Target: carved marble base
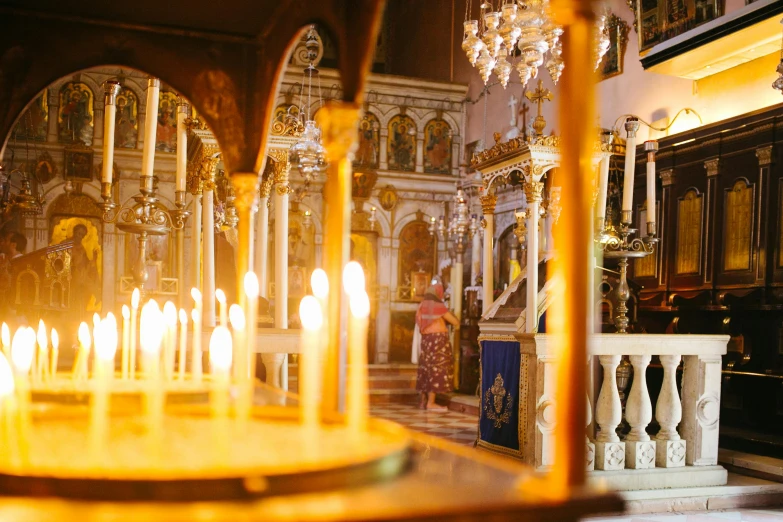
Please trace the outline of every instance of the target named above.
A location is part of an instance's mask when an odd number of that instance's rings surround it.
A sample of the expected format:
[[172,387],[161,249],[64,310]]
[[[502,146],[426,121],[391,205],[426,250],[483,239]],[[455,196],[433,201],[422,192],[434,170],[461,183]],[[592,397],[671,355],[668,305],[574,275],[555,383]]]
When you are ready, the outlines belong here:
[[281,369],[286,356],[284,353],[262,353],[261,358],[266,370],[266,384],[279,389],[281,388]]
[[595,467],[595,444],[594,444],[588,440],[586,443],[586,471],[594,471]]
[[631,441],[625,440],[626,458],[625,467],[631,469],[650,469],[655,467],[656,459],[656,441]]
[[625,468],[625,464],[626,442],[604,442],[596,441],[594,445],[595,447],[595,469],[608,471],[613,470],[621,470]]
[[685,467],[686,444],[686,440],[656,440],[656,453],[655,466],[661,468]]

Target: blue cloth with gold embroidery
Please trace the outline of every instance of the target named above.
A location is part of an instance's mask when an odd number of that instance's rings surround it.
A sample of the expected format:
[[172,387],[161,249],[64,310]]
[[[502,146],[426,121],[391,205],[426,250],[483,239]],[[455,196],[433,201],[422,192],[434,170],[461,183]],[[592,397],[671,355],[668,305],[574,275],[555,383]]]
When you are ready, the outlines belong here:
[[519,432],[519,395],[520,373],[520,346],[518,342],[485,340],[481,342],[481,408],[479,424],[479,446],[503,453],[518,454],[520,449]]

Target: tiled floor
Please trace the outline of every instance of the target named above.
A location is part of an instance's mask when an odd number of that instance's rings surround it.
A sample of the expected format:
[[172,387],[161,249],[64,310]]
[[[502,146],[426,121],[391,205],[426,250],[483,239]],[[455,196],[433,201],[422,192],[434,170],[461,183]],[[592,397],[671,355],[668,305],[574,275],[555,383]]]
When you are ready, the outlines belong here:
[[477,436],[477,420],[474,416],[451,411],[443,412],[437,412],[417,409],[416,405],[396,404],[384,404],[371,406],[371,415],[394,421],[416,431],[443,438],[456,443],[469,446],[473,446]]
[[658,515],[638,515],[630,516],[626,515],[622,516],[603,518],[585,518],[583,522],[707,522],[730,521],[761,522],[778,522],[783,521],[783,509],[758,509],[752,510],[711,511],[707,512]]

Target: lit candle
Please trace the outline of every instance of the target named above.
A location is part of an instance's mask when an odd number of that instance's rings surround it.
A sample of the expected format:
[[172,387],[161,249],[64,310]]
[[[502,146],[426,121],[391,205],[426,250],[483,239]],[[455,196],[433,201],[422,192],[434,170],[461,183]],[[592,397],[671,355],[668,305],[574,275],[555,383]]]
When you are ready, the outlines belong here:
[[212,382],[210,390],[210,403],[212,418],[213,434],[215,438],[216,452],[218,462],[223,463],[227,455],[229,446],[228,425],[229,373],[232,362],[232,340],[231,335],[227,328],[222,326],[217,326],[212,333],[209,348],[210,371],[212,378]]
[[348,426],[352,434],[366,433],[369,403],[368,395],[367,354],[367,339],[369,323],[370,302],[366,292],[359,292],[349,296],[349,303],[350,309],[348,347],[348,375],[347,408]]
[[29,327],[18,329],[13,338],[11,345],[11,360],[15,375],[15,386],[17,393],[18,415],[18,433],[19,454],[23,466],[28,462],[28,452],[30,421],[30,398],[29,375],[34,357],[36,340],[35,331]]
[[77,335],[78,343],[77,354],[74,362],[72,374],[73,378],[78,380],[87,378],[87,357],[88,357],[91,344],[91,338],[89,328],[85,322],[81,322],[79,326]]
[[4,321],[0,330],[0,339],[2,343],[2,349],[4,356],[5,354],[6,359],[10,359],[10,347],[11,343],[10,334],[10,330],[7,324]]
[[185,376],[186,362],[187,330],[188,316],[184,309],[180,309],[179,312],[180,332],[179,343],[178,370],[178,380],[184,380]]
[[12,456],[16,455],[17,445],[17,440],[15,428],[16,405],[14,375],[10,365],[4,353],[0,353],[0,445],[5,451],[0,452],[0,461],[4,464],[12,464]]
[[101,466],[103,460],[104,450],[106,445],[109,405],[109,396],[110,382],[114,375],[114,360],[116,352],[118,339],[116,321],[111,313],[94,329],[95,354],[92,404],[90,408],[89,443],[90,455],[95,465]]
[[121,379],[128,379],[129,361],[129,341],[130,333],[129,328],[130,310],[127,305],[122,305],[122,312],[123,321],[122,332],[121,357]]
[[246,346],[246,320],[244,311],[238,304],[233,304],[229,309],[229,318],[232,329],[233,343],[233,368],[234,379],[238,387],[238,395],[236,409],[241,429],[243,432],[250,417],[253,389],[252,382],[248,377],[248,366],[249,362],[242,349]]
[[655,235],[656,211],[656,167],[655,158],[659,143],[655,140],[650,140],[645,142],[644,146],[647,153],[647,161],[646,165],[647,173],[647,232],[650,236]]
[[116,98],[120,91],[121,87],[118,81],[108,80],[104,86],[105,93],[104,114],[104,125],[103,164],[101,181],[111,186],[112,181],[112,177],[114,150],[115,120],[116,112]]
[[145,381],[144,390],[144,399],[145,419],[147,427],[148,440],[151,452],[156,455],[161,454],[161,444],[163,424],[163,390],[160,378],[160,364],[161,344],[164,334],[163,317],[157,302],[153,298],[142,307],[140,317],[140,343],[143,373]]
[[225,293],[220,289],[215,290],[215,296],[219,304],[219,315],[220,325],[227,329],[228,323],[228,313],[226,303],[226,298]]
[[34,377],[37,382],[42,382],[46,376],[49,367],[48,354],[48,342],[45,325],[42,319],[39,319],[39,325],[37,333],[37,338],[38,350],[37,354],[38,362],[36,366],[36,373]]
[[305,434],[305,448],[313,443],[320,420],[319,416],[320,408],[320,353],[319,353],[322,340],[323,313],[319,300],[312,296],[306,296],[300,301],[299,314],[302,326],[301,337],[301,358],[299,364],[300,371],[299,376],[300,418]]
[[191,295],[195,302],[195,307],[192,311],[193,329],[193,336],[191,362],[191,371],[193,380],[197,383],[201,383],[202,375],[201,333],[202,310],[202,297],[201,292],[194,287],[191,291]]
[[136,325],[138,316],[138,310],[140,298],[140,293],[138,288],[135,288],[132,293],[131,304],[130,327],[130,332],[128,377],[131,379],[135,379],[136,363],[137,337],[137,329]]
[[164,374],[166,380],[172,380],[174,376],[174,365],[176,353],[176,344],[178,316],[176,307],[173,302],[168,301],[164,304],[163,315],[167,326],[165,340],[165,346],[163,355],[164,365]]
[[354,260],[345,265],[343,272],[343,284],[345,292],[350,296],[361,292],[365,292],[366,290],[365,274],[360,264]]
[[623,215],[621,218],[624,223],[631,223],[631,214],[624,214],[632,211],[634,180],[634,174],[636,154],[636,132],[638,131],[640,124],[637,118],[629,117],[624,125],[627,132],[626,145],[622,207]]
[[51,341],[52,345],[51,358],[51,367],[50,372],[52,381],[56,379],[58,367],[59,343],[59,337],[58,333],[56,329],[52,328],[51,333]]
[[311,275],[311,287],[314,295],[319,301],[322,310],[326,310],[329,288],[329,281],[326,272],[322,269],[318,268],[313,271]]
[[240,355],[247,361],[247,375],[242,378],[248,379],[251,385],[255,378],[255,349],[257,326],[258,319],[257,315],[259,290],[259,282],[255,272],[249,272],[245,274],[243,283],[247,301],[246,330],[247,339],[245,344],[239,351]]

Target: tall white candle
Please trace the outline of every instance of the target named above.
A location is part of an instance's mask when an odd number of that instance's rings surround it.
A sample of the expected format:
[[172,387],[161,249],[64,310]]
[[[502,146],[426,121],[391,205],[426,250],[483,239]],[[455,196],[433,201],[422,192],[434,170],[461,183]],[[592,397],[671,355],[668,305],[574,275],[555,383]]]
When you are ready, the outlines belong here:
[[200,383],[202,379],[202,355],[201,351],[202,319],[202,297],[201,292],[194,287],[191,291],[191,295],[194,300],[195,307],[192,311],[191,315],[193,323],[193,335],[191,361],[191,371],[192,377],[195,382]]
[[244,378],[248,380],[252,383],[255,378],[255,352],[256,336],[258,320],[258,311],[259,282],[255,272],[249,272],[245,274],[243,283],[247,304],[246,327],[246,341],[244,349],[240,351],[247,360],[247,372]]
[[632,211],[634,182],[634,174],[636,154],[636,133],[640,126],[638,119],[634,118],[628,118],[625,124],[625,128],[627,132],[625,162],[622,208],[623,211]]
[[105,93],[104,116],[104,132],[103,155],[103,160],[101,182],[111,185],[113,172],[114,141],[116,113],[116,98],[120,91],[121,87],[119,82],[110,80],[104,84]]
[[189,116],[190,109],[189,105],[180,98],[177,109],[177,163],[175,185],[175,191],[186,191],[187,154],[187,128],[186,121]]
[[35,380],[39,383],[43,381],[47,374],[49,369],[48,354],[48,340],[46,332],[46,328],[42,319],[40,319],[37,334],[37,340],[38,350],[37,354],[38,362],[36,368]]
[[327,275],[323,269],[317,268],[312,272],[310,281],[313,294],[319,301],[322,310],[326,310],[329,288],[329,283]]
[[163,313],[166,325],[165,344],[163,354],[163,372],[166,380],[173,380],[174,374],[174,367],[176,352],[176,343],[178,316],[176,307],[173,302],[168,301],[164,304]]
[[94,331],[95,352],[93,388],[92,402],[90,406],[89,441],[89,452],[95,466],[101,466],[105,449],[108,429],[109,397],[110,383],[114,375],[114,362],[117,346],[117,326],[112,314],[99,324]]
[[129,375],[129,353],[130,331],[129,323],[130,317],[130,308],[126,305],[122,305],[122,312],[123,321],[122,332],[121,359],[121,375],[122,379],[127,379]]
[[225,292],[221,289],[217,289],[215,292],[215,297],[219,304],[219,314],[220,326],[227,328],[228,315],[226,297]]
[[183,381],[185,377],[186,362],[187,334],[187,330],[188,316],[184,309],[180,309],[179,312],[180,330],[179,345],[178,368],[178,379]]
[[345,265],[343,272],[343,284],[345,292],[350,296],[362,292],[366,292],[366,284],[364,271],[360,264],[354,260]]
[[51,333],[51,342],[52,346],[51,355],[51,367],[50,372],[52,380],[55,380],[57,376],[58,363],[59,349],[59,337],[58,333],[56,329],[52,328]]
[[228,313],[232,331],[233,347],[233,371],[234,380],[238,382],[247,380],[248,369],[247,368],[248,361],[247,357],[241,357],[244,355],[243,348],[246,344],[246,319],[244,310],[237,304],[232,304]]
[[88,377],[88,360],[92,342],[89,328],[85,322],[81,322],[79,326],[77,334],[79,345],[77,356],[74,365],[74,378],[81,380],[86,380]]
[[[14,430],[16,410],[15,387],[13,371],[4,353],[0,353],[0,446],[4,451],[0,452],[0,464],[5,465],[13,465],[13,456],[17,455],[16,440],[16,434]],[[8,327],[3,323],[6,328]]]
[[154,171],[154,162],[156,146],[156,137],[158,117],[160,82],[158,78],[149,78],[148,82],[146,111],[146,115],[144,123],[144,139],[142,155],[141,175],[148,190],[152,190]]
[[156,301],[152,299],[143,306],[140,316],[140,341],[142,357],[142,367],[145,380],[144,393],[145,417],[150,451],[154,454],[159,455],[161,451],[161,446],[164,402],[162,382],[160,378],[160,357],[161,345],[164,335],[164,319]]
[[216,459],[220,464],[224,463],[230,446],[228,428],[229,390],[229,374],[232,362],[232,340],[231,335],[227,328],[222,326],[217,326],[213,331],[210,339],[209,352],[210,371],[212,378],[210,393],[210,408],[211,406],[213,436],[216,449]]
[[[319,302],[314,296],[306,296],[300,301],[299,314],[302,326],[300,351],[302,356],[299,365],[300,371],[299,375],[300,417],[304,430],[306,438],[313,438],[320,422],[320,369],[320,348],[323,331],[323,312]],[[305,444],[312,443],[308,439]]]
[[599,164],[599,189],[596,204],[596,219],[605,220],[607,203],[608,179],[610,164],[610,157],[607,156],[602,158]]
[[135,288],[132,293],[131,304],[130,329],[129,358],[129,379],[135,379],[136,363],[137,339],[137,328],[138,310],[140,298],[140,293],[138,288]]
[[22,466],[28,462],[28,457],[30,422],[30,392],[29,375],[34,357],[36,338],[35,331],[29,327],[18,329],[13,338],[11,346],[11,360],[16,377],[15,385],[17,393],[18,413],[18,433],[19,454]]
[[[656,171],[655,156],[658,149],[658,142],[654,140],[645,141],[645,150],[647,153],[647,161],[646,165],[647,171],[647,212],[648,234],[651,235],[655,232],[656,212]],[[652,230],[648,229],[652,225]],[[640,227],[641,230],[641,222]]]
[[349,303],[350,309],[348,347],[348,363],[347,417],[349,430],[355,434],[366,433],[369,404],[367,357],[367,339],[369,323],[370,301],[365,291],[351,294]]

